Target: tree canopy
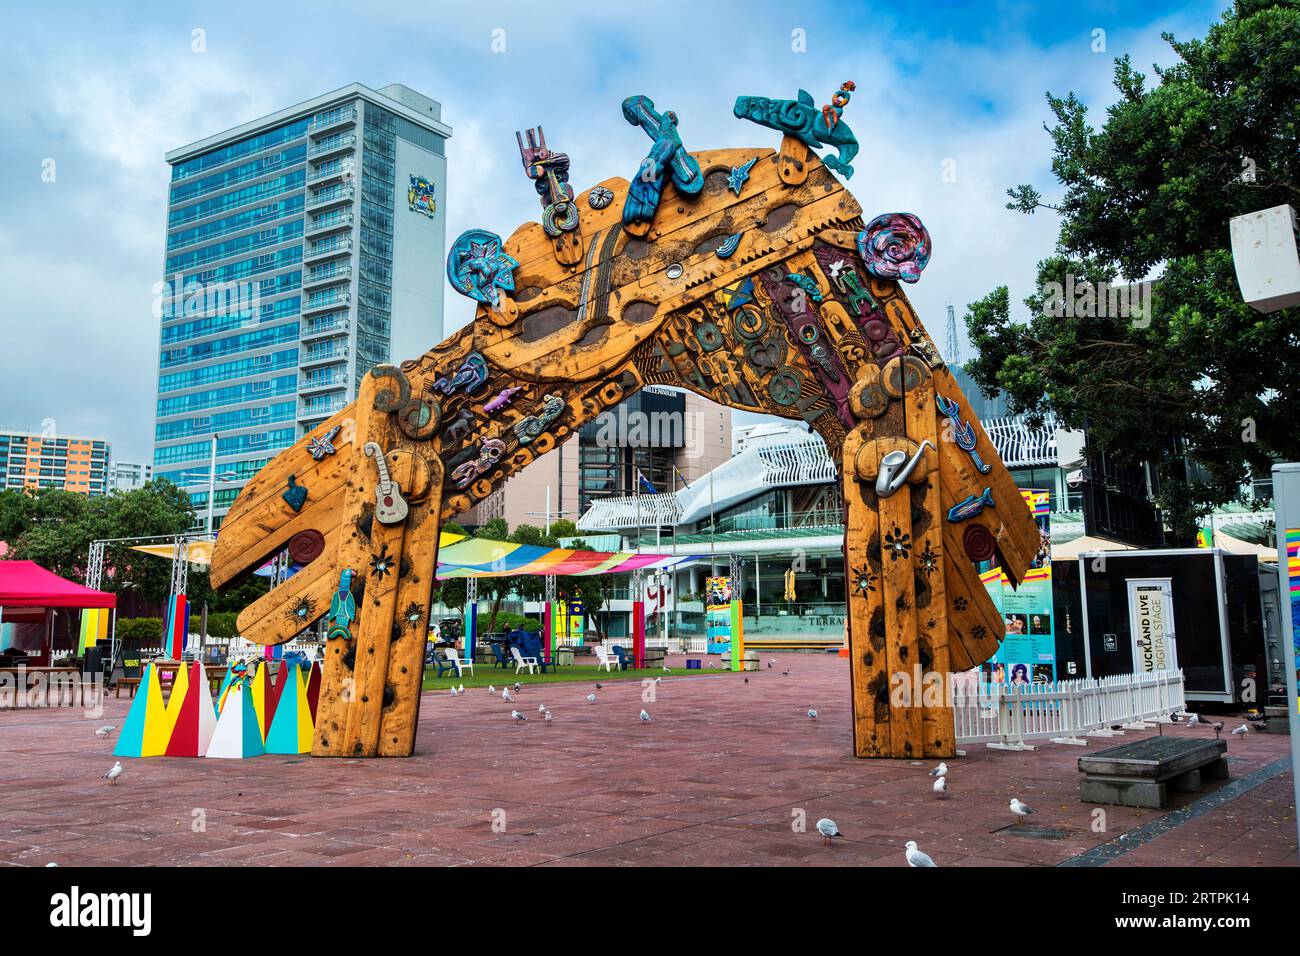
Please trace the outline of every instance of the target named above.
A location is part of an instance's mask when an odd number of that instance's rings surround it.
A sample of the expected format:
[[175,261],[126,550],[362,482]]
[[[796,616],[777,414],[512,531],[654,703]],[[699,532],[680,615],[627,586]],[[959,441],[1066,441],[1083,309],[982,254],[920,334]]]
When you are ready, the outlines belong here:
[[[1115,62],[1114,85],[1119,95],[1099,130],[1090,125],[1088,109],[1074,94],[1046,97],[1057,123],[1046,128],[1053,145],[1052,169],[1062,195],[1050,205],[1032,185],[1010,189],[1008,208],[1030,214],[1045,208],[1060,217],[1056,251],[1038,263],[1038,290],[1024,300],[1031,313],[1027,323],[1013,320],[1006,286],[967,306],[966,324],[979,355],[966,368],[985,392],[1005,391],[1012,413],[1055,414],[1068,427],[1087,427],[1090,445],[1126,462],[1151,461],[1161,468],[1160,504],[1174,533],[1185,538],[1214,506],[1250,497],[1241,489],[1252,475],[1266,475],[1273,460],[1300,458],[1300,405],[1292,400],[1300,366],[1300,308],[1261,315],[1245,304],[1237,286],[1230,247],[1229,218],[1285,203],[1300,205],[1300,0],[1239,0],[1202,39],[1182,42],[1164,34],[1178,62],[1167,68],[1156,67],[1154,85],[1123,56]],[[1103,283],[1132,282],[1155,277],[1149,309],[1106,308]],[[1170,453],[1170,437],[1178,439],[1199,468]],[[1058,290],[1093,290],[1092,304]]]

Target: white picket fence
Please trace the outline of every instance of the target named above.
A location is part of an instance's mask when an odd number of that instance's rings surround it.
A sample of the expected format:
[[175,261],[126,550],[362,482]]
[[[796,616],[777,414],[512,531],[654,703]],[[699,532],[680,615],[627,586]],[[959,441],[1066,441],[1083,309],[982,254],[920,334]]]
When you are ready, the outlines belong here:
[[1170,713],[1185,710],[1184,676],[1181,671],[1121,675],[1025,685],[975,683],[957,686],[954,693],[955,730],[958,744],[984,743],[994,749],[1025,750],[1036,749],[1026,741],[1043,740],[1066,744],[1087,745],[1087,738],[1121,736],[1124,730],[1149,730],[1157,723],[1170,723]]

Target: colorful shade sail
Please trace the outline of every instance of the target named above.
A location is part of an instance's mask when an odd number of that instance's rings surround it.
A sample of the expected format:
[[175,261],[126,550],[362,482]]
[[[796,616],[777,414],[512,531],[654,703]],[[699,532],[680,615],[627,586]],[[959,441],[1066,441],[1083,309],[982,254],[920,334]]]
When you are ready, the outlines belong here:
[[632,552],[600,552],[517,544],[483,539],[467,539],[439,549],[437,575],[439,579],[520,575],[572,575],[581,576],[647,570],[666,569],[696,560],[693,556],[680,557]]

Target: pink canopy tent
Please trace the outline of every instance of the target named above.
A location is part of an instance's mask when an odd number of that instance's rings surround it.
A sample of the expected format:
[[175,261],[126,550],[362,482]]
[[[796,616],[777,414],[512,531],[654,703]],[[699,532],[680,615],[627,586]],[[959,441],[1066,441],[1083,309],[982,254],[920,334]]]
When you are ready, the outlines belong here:
[[91,589],[60,577],[31,561],[0,561],[0,608],[17,607],[62,608],[116,608],[116,595]]

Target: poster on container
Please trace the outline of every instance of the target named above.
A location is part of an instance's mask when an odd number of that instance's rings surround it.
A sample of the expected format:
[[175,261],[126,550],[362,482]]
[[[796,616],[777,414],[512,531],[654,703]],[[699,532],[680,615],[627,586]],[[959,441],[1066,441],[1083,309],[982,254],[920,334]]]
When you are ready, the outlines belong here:
[[1009,580],[992,561],[981,565],[981,578],[1003,619],[1005,639],[994,657],[983,666],[985,679],[995,683],[1024,684],[1051,682],[1057,680],[1053,613],[1050,532],[1050,495],[1048,491],[1022,489],[1021,493],[1034,516],[1040,532],[1040,549],[1019,587],[1013,588]]
[[730,652],[732,617],[732,603],[733,593],[730,577],[708,577],[706,581],[705,601],[706,613],[706,653],[711,654],[723,654]]

